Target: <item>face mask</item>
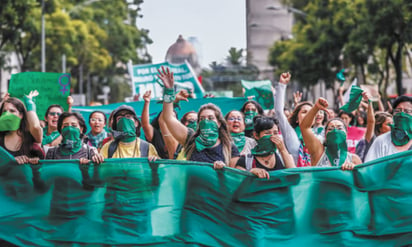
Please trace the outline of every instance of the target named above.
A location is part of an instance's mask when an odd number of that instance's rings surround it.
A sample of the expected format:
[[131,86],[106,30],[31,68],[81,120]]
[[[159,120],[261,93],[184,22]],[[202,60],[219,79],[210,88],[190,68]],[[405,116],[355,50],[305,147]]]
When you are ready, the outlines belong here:
[[393,118],[394,123],[391,127],[391,134],[392,142],[397,146],[402,146],[406,144],[411,140],[412,136],[412,116],[406,113],[402,112],[395,114]]
[[252,130],[254,126],[253,123],[253,119],[257,114],[258,116],[258,113],[253,111],[247,111],[249,112],[245,112],[245,130]]
[[64,155],[68,155],[76,153],[81,149],[82,144],[80,129],[76,127],[69,126],[62,128],[62,134],[61,132],[62,137],[62,141],[60,145],[62,154]]
[[345,131],[336,129],[333,129],[327,133],[326,138],[325,145],[326,143],[326,149],[325,151],[328,158],[331,163],[332,166],[341,166],[345,161],[347,157],[347,152],[346,133]]
[[219,129],[217,123],[214,121],[208,120],[206,119],[199,122],[199,129],[200,135],[196,137],[195,142],[196,147],[197,151],[201,151],[207,148],[209,148],[215,145],[218,139],[219,135]]
[[13,114],[6,111],[0,116],[0,131],[15,131],[19,129],[21,121],[21,119],[17,116]]
[[197,122],[193,120],[190,120],[187,125],[187,127],[192,129],[192,130],[196,131],[197,127]]
[[123,117],[117,122],[117,127],[118,131],[115,132],[115,139],[119,139],[123,142],[131,142],[135,140],[136,138],[136,129],[134,120]]
[[244,133],[245,132],[241,132],[239,133],[231,133],[232,138],[234,142],[234,143],[238,149],[239,153],[240,152],[243,150],[245,143],[246,139]]
[[257,145],[251,151],[252,154],[256,156],[266,156],[275,153],[275,152],[277,148],[275,144],[270,140],[271,136],[270,135],[266,135],[257,140]]

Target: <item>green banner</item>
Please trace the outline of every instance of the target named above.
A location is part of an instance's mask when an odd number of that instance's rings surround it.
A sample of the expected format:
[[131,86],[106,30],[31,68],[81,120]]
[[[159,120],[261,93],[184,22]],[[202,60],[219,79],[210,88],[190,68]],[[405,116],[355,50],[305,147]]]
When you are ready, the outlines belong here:
[[270,172],[270,179],[259,179],[247,172],[229,168],[214,170],[211,164],[181,161],[164,160],[148,163],[147,159],[111,159],[98,166],[92,165],[79,165],[77,161],[64,160],[56,161],[41,161],[39,165],[18,165],[0,149],[0,203],[0,239],[19,246],[180,246],[186,244],[209,246],[405,246],[412,244],[412,183],[410,179],[412,156],[412,151],[400,153],[356,167],[354,171],[343,171],[338,168],[299,168]]
[[161,85],[162,84],[161,80],[157,78],[158,71],[162,66],[167,67],[174,73],[175,84],[175,88],[176,92],[182,89],[184,89],[194,94],[196,98],[202,98],[204,94],[204,90],[198,80],[189,63],[179,64],[172,64],[168,62],[156,64],[134,65],[129,68],[129,72],[132,78],[132,90],[134,95],[137,94],[143,95],[147,90],[152,90],[152,97],[155,99],[161,99],[163,96],[163,89]]
[[28,72],[13,74],[11,77],[9,88],[9,92],[12,97],[16,97],[22,99],[24,95],[28,95],[32,91],[36,90],[39,92],[38,96],[33,98],[36,104],[36,111],[40,120],[43,120],[47,108],[52,104],[59,104],[66,110],[68,109],[67,98],[70,94],[70,74],[58,73],[29,72]]
[[271,80],[251,81],[242,80],[241,83],[245,91],[244,95],[247,97],[254,96],[253,100],[257,101],[262,107],[263,109],[267,109],[269,110],[273,109],[274,105],[272,86]]

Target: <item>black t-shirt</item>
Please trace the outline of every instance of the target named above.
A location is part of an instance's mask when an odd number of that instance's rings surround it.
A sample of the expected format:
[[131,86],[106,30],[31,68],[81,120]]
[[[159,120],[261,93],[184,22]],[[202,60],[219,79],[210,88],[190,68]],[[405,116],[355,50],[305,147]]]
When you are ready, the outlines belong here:
[[0,139],[0,146],[2,147],[13,156],[15,157],[23,155],[25,155],[30,158],[37,157],[41,159],[44,159],[45,155],[43,150],[42,149],[39,144],[33,143],[30,150],[28,154],[25,154],[23,151],[22,147],[17,151],[12,151],[7,149],[4,142],[4,137],[3,137],[1,138]]
[[[199,152],[195,148],[191,156],[190,160],[193,161],[212,163],[216,161],[225,161],[223,153],[223,146],[221,143],[215,147],[209,148],[207,148]],[[231,158],[237,157],[241,156],[236,146],[232,143],[231,146],[232,151],[231,152]]]
[[153,135],[152,139],[150,143],[154,146],[159,156],[163,159],[169,159],[168,151],[162,136],[161,132],[157,129],[153,128]]
[[[275,153],[275,157],[276,163],[274,167],[273,168],[269,168],[263,165],[257,160],[255,156],[253,156],[253,161],[252,161],[254,165],[252,165],[252,168],[259,168],[264,169],[267,171],[273,171],[278,170],[285,169],[285,168],[279,156]],[[245,155],[242,155],[237,162],[236,165],[242,167],[246,169],[246,159]]]

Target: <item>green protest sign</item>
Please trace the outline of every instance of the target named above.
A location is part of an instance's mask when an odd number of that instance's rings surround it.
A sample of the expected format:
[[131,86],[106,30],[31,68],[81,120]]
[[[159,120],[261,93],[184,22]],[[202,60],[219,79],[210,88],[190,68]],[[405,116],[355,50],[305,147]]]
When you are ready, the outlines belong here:
[[34,98],[38,117],[42,120],[49,105],[54,104],[59,104],[66,110],[68,109],[67,98],[70,94],[70,83],[71,81],[70,74],[60,73],[27,72],[13,74],[10,81],[9,92],[12,97],[16,97],[22,99],[24,95],[28,95],[30,91],[37,90],[40,94]]
[[158,71],[162,66],[167,67],[174,73],[175,85],[175,90],[178,91],[184,89],[188,91],[193,93],[196,98],[203,98],[204,91],[191,67],[189,63],[177,64],[171,64],[167,62],[156,64],[134,65],[128,68],[132,78],[132,90],[134,95],[138,94],[142,95],[148,90],[152,90],[152,97],[156,99],[161,99],[163,95],[162,82],[157,78]]
[[245,97],[254,96],[253,100],[257,101],[262,107],[264,109],[273,109],[274,105],[272,87],[271,80],[251,81],[241,80],[242,86],[245,90]]

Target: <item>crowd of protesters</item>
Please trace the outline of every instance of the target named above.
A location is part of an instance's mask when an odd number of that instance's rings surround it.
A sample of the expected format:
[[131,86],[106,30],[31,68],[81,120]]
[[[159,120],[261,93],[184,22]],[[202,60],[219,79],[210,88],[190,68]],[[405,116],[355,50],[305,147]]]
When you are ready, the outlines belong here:
[[[21,100],[6,95],[2,102],[0,110],[0,145],[15,158],[18,164],[36,164],[42,159],[76,159],[82,164],[93,162],[99,164],[110,158],[123,158],[146,157],[151,161],[159,159],[176,159],[211,163],[215,169],[221,169],[226,166],[251,172],[260,178],[269,178],[270,171],[300,167],[324,167],[337,166],[345,170],[352,170],[356,165],[396,153],[412,149],[412,97],[404,95],[398,97],[387,111],[380,102],[376,113],[368,94],[363,91],[361,104],[352,112],[336,112],[330,109],[328,101],[322,97],[313,102],[301,101],[302,94],[294,94],[295,104],[293,109],[285,109],[286,88],[292,77],[289,73],[283,73],[274,91],[274,109],[266,114],[259,103],[251,99],[238,109],[233,109],[224,116],[218,106],[210,103],[201,106],[197,112],[193,111],[187,113],[179,120],[173,105],[180,101],[190,101],[189,95],[186,91],[175,92],[173,75],[168,68],[161,67],[158,76],[164,86],[163,109],[151,122],[149,109],[151,92],[147,91],[143,96],[144,103],[140,120],[134,108],[122,104],[110,114],[109,118],[101,111],[92,112],[88,120],[91,130],[87,130],[85,120],[80,114],[71,112],[72,98],[68,98],[69,110],[64,112],[62,106],[53,104],[47,109],[44,121],[38,118],[33,98],[37,96],[37,92],[32,92]],[[353,150],[348,148],[347,140],[352,130],[351,125],[364,128],[364,136]],[[140,138],[142,128],[144,137]]]

